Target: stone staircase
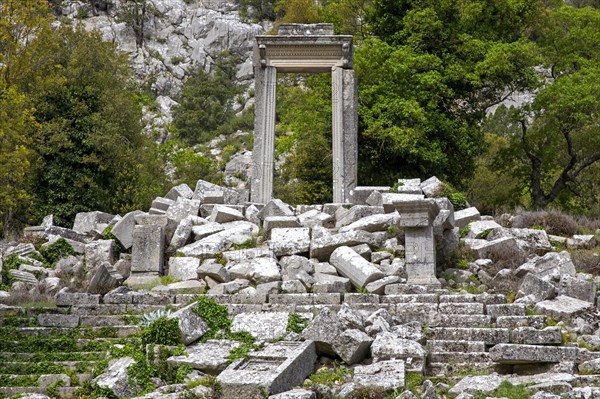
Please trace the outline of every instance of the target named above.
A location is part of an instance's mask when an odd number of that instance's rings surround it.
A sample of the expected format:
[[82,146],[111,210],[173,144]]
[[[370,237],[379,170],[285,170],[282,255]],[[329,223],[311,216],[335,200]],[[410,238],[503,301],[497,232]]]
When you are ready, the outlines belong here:
[[[0,396],[9,397],[19,393],[38,393],[61,398],[77,398],[76,390],[104,370],[109,358],[108,349],[116,343],[122,343],[137,333],[139,329],[135,322],[139,315],[127,314],[125,318],[118,315],[104,315],[105,307],[88,307],[84,309],[75,307],[42,308],[0,307]],[[86,316],[76,314],[85,312]]]
[[[401,324],[418,322],[422,328],[423,338],[420,342],[428,349],[428,355],[424,363],[423,374],[428,377],[447,377],[496,372],[500,374],[527,373],[527,368],[555,364],[566,360],[576,364],[600,357],[600,353],[595,353],[563,341],[560,327],[548,326],[546,315],[532,315],[524,305],[507,303],[503,295],[477,294],[452,294],[441,289],[430,293],[385,295],[351,293],[224,295],[206,295],[215,301],[228,307],[230,316],[251,312],[283,312],[318,315],[325,307],[337,312],[344,303],[365,317],[382,308]],[[163,294],[131,292],[126,294],[112,293],[105,296],[86,294],[59,294],[56,308],[0,307],[0,394],[9,397],[20,392],[42,393],[63,398],[77,397],[76,389],[103,371],[109,359],[108,349],[114,344],[133,339],[140,330],[137,323],[143,313],[169,307],[177,310],[197,297],[191,294]]]

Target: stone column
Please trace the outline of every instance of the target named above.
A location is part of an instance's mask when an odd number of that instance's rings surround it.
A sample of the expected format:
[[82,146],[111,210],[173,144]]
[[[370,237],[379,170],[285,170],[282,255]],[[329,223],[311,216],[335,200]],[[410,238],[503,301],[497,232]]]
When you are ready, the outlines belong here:
[[399,202],[394,204],[400,215],[399,227],[403,227],[405,231],[405,256],[407,280],[407,284],[422,285],[441,286],[435,275],[436,267],[436,255],[435,242],[433,228],[433,221],[439,210],[437,204],[432,200],[414,200]]
[[276,86],[276,75],[277,71],[275,67],[263,67],[259,65],[255,67],[255,91],[256,95],[255,112],[255,130],[253,156],[253,175],[251,185],[251,202],[266,203],[272,198],[273,186],[274,150],[275,124]]
[[357,136],[358,119],[357,114],[357,85],[355,70],[332,67],[332,121],[333,129],[332,133],[333,153],[333,202],[340,203],[347,203],[351,201],[351,194],[357,183],[357,165],[358,159]]

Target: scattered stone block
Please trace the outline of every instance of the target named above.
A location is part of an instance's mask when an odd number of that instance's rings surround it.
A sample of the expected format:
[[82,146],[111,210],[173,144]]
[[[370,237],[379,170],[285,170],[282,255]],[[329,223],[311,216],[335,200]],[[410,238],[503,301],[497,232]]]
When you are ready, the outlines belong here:
[[528,273],[523,279],[519,287],[519,290],[523,297],[531,294],[536,302],[542,301],[554,298],[556,294],[554,285],[532,273]]
[[541,313],[552,316],[556,320],[569,321],[581,313],[592,308],[593,304],[589,302],[566,296],[561,295],[553,299],[536,303],[534,308],[537,313]]
[[225,267],[218,263],[213,259],[207,259],[198,267],[197,272],[197,277],[202,278],[209,277],[220,283],[229,281],[229,275]]
[[211,288],[208,293],[211,294],[234,294],[238,292],[243,289],[250,287],[250,281],[246,279],[235,279],[235,280],[217,285]]
[[294,389],[274,395],[269,396],[269,399],[316,399],[316,393],[313,391],[302,389]]
[[104,212],[96,211],[92,212],[81,212],[76,214],[74,223],[73,227],[73,231],[80,234],[86,235],[97,229],[101,225],[106,225],[111,222],[114,217],[115,216]]
[[153,201],[151,205],[151,209],[155,209],[156,210],[161,214],[165,214],[168,209],[174,202],[173,200],[162,197],[156,197]]
[[121,285],[124,279],[122,275],[119,274],[111,264],[107,262],[103,262],[98,266],[96,271],[89,284],[87,292],[93,294],[99,294],[103,295]]
[[385,292],[385,287],[391,284],[399,283],[401,277],[395,276],[387,276],[383,278],[369,283],[365,287],[369,294],[374,294],[383,295]]
[[198,314],[194,312],[195,302],[194,302],[173,313],[168,316],[168,319],[174,319],[178,320],[178,325],[180,333],[181,341],[184,345],[188,345],[196,341],[209,330],[208,326]]
[[405,361],[408,370],[423,372],[428,351],[416,341],[398,337],[395,333],[389,332],[383,332],[377,335],[371,346],[371,353],[375,362],[394,359]]
[[111,233],[114,235],[124,248],[126,250],[132,247],[133,241],[133,232],[135,224],[135,216],[142,214],[144,212],[136,210],[128,213],[112,227]]
[[231,266],[227,266],[227,271],[230,277],[234,279],[246,279],[258,283],[266,283],[281,280],[280,270],[275,259],[271,258],[256,258],[251,260],[238,263]]
[[192,232],[196,241],[200,240],[213,234],[218,233],[226,229],[220,223],[211,222],[202,225],[192,226]]
[[288,322],[289,314],[288,312],[263,312],[259,313],[253,312],[251,313],[241,313],[235,316],[233,320],[231,330],[234,332],[247,332],[260,341],[274,341],[285,335]]
[[301,385],[306,377],[312,373],[316,358],[315,345],[312,341],[298,342],[281,342],[270,345],[258,352],[251,353],[249,358],[237,361],[233,363],[216,378],[222,386],[221,399],[263,399],[265,394],[272,395],[287,391],[293,387]]
[[134,227],[132,253],[131,273],[154,273],[157,275],[162,272],[164,251],[164,235],[163,228],[158,225],[137,225]]
[[241,342],[226,340],[207,340],[206,342],[194,344],[186,347],[184,355],[168,357],[167,362],[172,365],[179,365],[186,364],[197,370],[211,374],[216,374],[224,370],[229,363],[228,357],[231,351],[241,345]]
[[200,207],[200,203],[198,200],[194,200],[182,197],[179,197],[175,202],[171,204],[166,212],[167,218],[174,221],[178,223],[184,219],[190,216],[198,216]]
[[370,233],[365,231],[355,230],[349,231],[328,236],[327,235],[315,238],[315,230],[313,230],[313,235],[310,246],[310,257],[318,259],[320,261],[329,261],[331,255],[337,247],[345,246],[349,247],[365,243],[374,247],[381,247],[387,238],[385,233]]
[[338,273],[345,277],[349,278],[354,285],[359,288],[363,288],[369,283],[380,279],[385,276],[371,263],[367,261],[350,248],[346,246],[341,246],[333,252],[330,259],[330,263],[337,269]]
[[559,280],[562,275],[576,276],[576,269],[567,250],[559,253],[555,252],[548,253],[542,257],[537,256],[520,266],[516,271],[516,276],[521,277],[527,273],[532,273],[541,278],[547,280]]
[[186,219],[181,220],[176,228],[168,248],[167,252],[173,253],[179,248],[185,245],[189,241],[192,231],[193,226],[192,221],[188,218],[184,218]]
[[336,218],[336,228],[340,228],[347,225],[351,224],[357,221],[366,217],[379,214],[383,214],[384,210],[383,207],[375,207],[367,205],[355,205],[345,212],[345,208],[340,208],[340,210],[344,210],[343,214]]
[[391,213],[380,213],[364,217],[354,222],[344,226],[339,229],[340,233],[353,230],[361,230],[369,232],[386,231],[389,227],[397,225],[400,217],[396,211]]
[[134,392],[132,388],[129,384],[129,379],[128,368],[136,361],[131,357],[122,357],[124,358],[115,359],[110,361],[106,372],[100,375],[92,381],[101,388],[110,389],[116,397],[130,397],[134,396]]
[[241,244],[253,238],[253,229],[252,224],[242,224],[233,226],[217,233],[208,236],[191,244],[189,244],[179,249],[179,251],[185,256],[196,256],[204,259],[207,258],[213,257],[218,253],[222,252],[234,244]]
[[172,283],[165,286],[161,285],[155,287],[150,291],[154,292],[165,293],[173,295],[178,294],[200,294],[205,292],[207,285],[204,281],[194,280],[186,280],[180,282]]
[[85,245],[85,261],[88,272],[94,273],[101,263],[106,262],[113,264],[115,260],[114,257],[114,240],[96,240]]
[[593,249],[597,245],[597,241],[595,235],[573,235],[572,238],[567,239],[566,243],[568,248],[573,249]]
[[198,278],[198,269],[200,265],[200,259],[193,257],[171,257],[169,260],[169,267],[168,274],[176,279],[183,280],[193,280]]
[[60,292],[55,297],[56,301],[56,305],[60,307],[64,306],[68,306],[93,307],[98,306],[100,302],[100,295],[83,293],[76,293]]
[[[387,193],[381,194],[381,202],[383,207],[385,213],[389,213],[393,212],[396,207],[396,205],[405,202],[410,202],[423,200],[426,197],[422,194],[414,194],[392,193]],[[366,201],[369,202],[369,199]]]
[[271,233],[272,229],[277,228],[291,228],[302,227],[298,220],[295,216],[271,216],[264,219],[263,225],[263,236],[265,240],[271,239]]
[[241,220],[245,220],[243,214],[239,211],[226,206],[218,205],[213,208],[213,209],[210,215],[209,220],[210,222],[219,223],[221,224]]
[[466,238],[471,239],[487,239],[496,231],[502,231],[503,227],[494,221],[492,220],[482,220],[480,221],[474,221],[468,225],[469,232],[467,233]]
[[334,219],[332,215],[320,211],[316,209],[312,209],[298,215],[297,219],[301,226],[311,228],[317,226],[332,227]]
[[353,381],[359,386],[375,389],[380,389],[386,391],[392,391],[405,386],[405,370],[404,361],[400,360],[386,360],[364,366],[360,365],[354,368],[354,377]]
[[351,291],[352,285],[350,279],[336,275],[326,274],[320,273],[316,273],[312,276],[314,282],[312,285],[312,292],[317,293],[345,293]]
[[169,191],[165,196],[165,198],[175,201],[179,198],[183,198],[190,199],[193,197],[193,192],[189,186],[184,183],[177,186],[172,187]]
[[597,289],[597,284],[593,281],[589,281],[582,278],[580,276],[574,277],[567,275],[562,275],[558,288],[558,294],[576,298],[587,302],[594,303],[595,301]]
[[457,211],[454,212],[454,223],[457,228],[462,228],[472,222],[476,221],[481,220],[481,216],[478,210],[474,207],[470,207],[463,210]]
[[420,183],[420,187],[424,194],[428,197],[436,197],[443,193],[446,188],[443,182],[442,182],[437,177],[433,176]]
[[579,354],[582,350],[577,347],[558,347],[534,345],[514,344],[501,343],[492,347],[489,351],[489,355],[493,361],[504,364],[517,364],[540,363],[557,363],[565,361],[579,361],[583,355]]
[[481,376],[467,376],[460,381],[448,391],[452,395],[468,394],[473,395],[479,392],[484,393],[490,393],[496,390],[500,386],[504,379],[500,376],[496,374],[491,375]]
[[259,216],[260,219],[264,220],[268,217],[273,216],[295,216],[290,206],[279,199],[273,199],[268,202],[260,212]]
[[300,254],[309,252],[310,242],[310,232],[309,228],[274,228],[271,233],[270,248],[276,256],[282,256]]

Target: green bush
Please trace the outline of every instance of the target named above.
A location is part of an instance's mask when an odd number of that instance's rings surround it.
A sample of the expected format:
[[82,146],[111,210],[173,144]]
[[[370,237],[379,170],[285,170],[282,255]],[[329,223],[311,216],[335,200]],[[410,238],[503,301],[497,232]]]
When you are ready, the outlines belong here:
[[296,313],[290,313],[288,318],[288,322],[286,327],[286,331],[298,333],[300,333],[307,327],[308,323],[308,321]]
[[64,238],[60,238],[54,243],[47,246],[44,246],[39,249],[40,254],[42,255],[49,267],[53,268],[59,260],[68,256],[76,254],[73,248]]
[[142,342],[145,344],[175,345],[180,344],[180,334],[178,324],[178,319],[174,318],[170,319],[164,316],[157,319],[148,326],[142,330],[141,335]]

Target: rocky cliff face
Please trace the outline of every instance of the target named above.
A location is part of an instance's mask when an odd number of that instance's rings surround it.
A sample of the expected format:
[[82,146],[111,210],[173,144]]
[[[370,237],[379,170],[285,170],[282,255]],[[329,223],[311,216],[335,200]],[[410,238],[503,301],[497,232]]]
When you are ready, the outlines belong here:
[[[130,55],[137,80],[157,96],[158,109],[154,114],[147,117],[153,130],[158,130],[170,121],[170,111],[191,67],[200,67],[209,72],[216,57],[225,51],[239,55],[242,62],[238,65],[237,77],[240,83],[248,83],[251,90],[253,76],[251,55],[254,35],[265,33],[265,26],[245,22],[239,17],[238,6],[235,2],[221,0],[147,0],[141,46],[131,23],[125,16],[126,4],[123,0],[99,0],[85,1],[63,0],[57,8],[58,19],[63,23],[74,23],[78,21],[84,25],[86,29],[100,31],[104,40],[116,42],[121,50]],[[164,140],[165,134],[159,134],[159,140]],[[238,108],[242,110],[245,104],[240,103]]]

